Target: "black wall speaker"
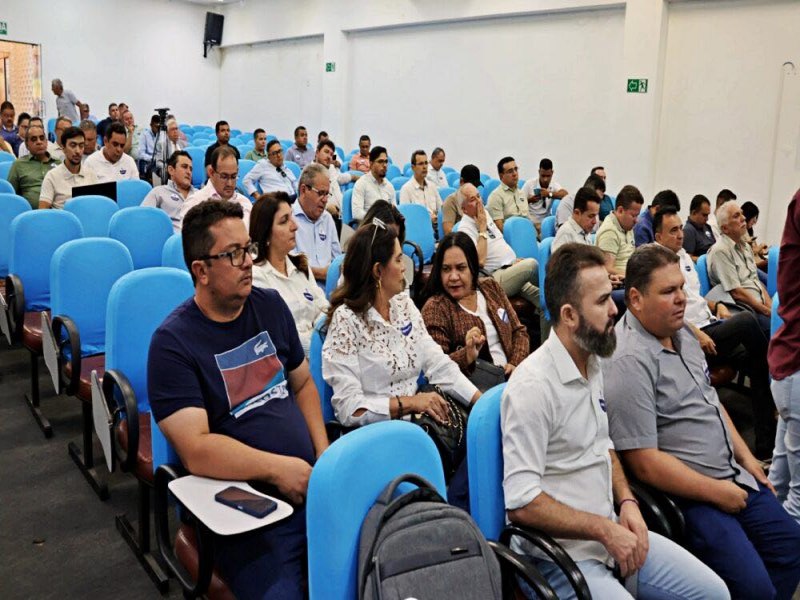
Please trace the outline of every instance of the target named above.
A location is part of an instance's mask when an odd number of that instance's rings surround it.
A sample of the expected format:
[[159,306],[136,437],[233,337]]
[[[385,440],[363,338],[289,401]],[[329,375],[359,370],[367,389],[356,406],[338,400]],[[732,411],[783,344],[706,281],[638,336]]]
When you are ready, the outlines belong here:
[[211,12],[207,12],[206,15],[204,39],[204,58],[207,54],[208,47],[218,46],[221,44],[224,20],[224,16]]

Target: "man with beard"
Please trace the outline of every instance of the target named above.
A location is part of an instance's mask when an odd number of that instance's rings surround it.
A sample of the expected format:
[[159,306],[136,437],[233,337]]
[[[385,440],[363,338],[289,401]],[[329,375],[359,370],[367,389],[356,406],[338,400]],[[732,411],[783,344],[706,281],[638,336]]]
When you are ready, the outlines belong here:
[[47,172],[42,183],[38,209],[62,208],[67,200],[72,198],[72,187],[89,185],[97,183],[97,178],[91,167],[82,163],[82,159],[84,148],[84,133],[79,127],[69,127],[62,135],[60,140],[64,149],[65,157],[64,162]]
[[[508,519],[513,523],[536,528],[554,536],[578,565],[594,598],[629,598],[628,592],[638,587],[638,598],[680,597],[701,599],[729,597],[722,581],[702,563],[672,541],[648,531],[609,437],[600,358],[610,356],[615,348],[614,318],[617,312],[611,297],[612,287],[604,267],[605,261],[602,251],[592,246],[569,242],[554,253],[547,266],[546,297],[554,325],[548,340],[513,371],[502,400],[501,420],[504,467],[504,494]],[[516,548],[533,557],[537,567],[560,597],[568,597],[573,590],[558,566],[523,539]],[[610,566],[615,565],[623,581],[618,580]]]
[[631,473],[644,482],[674,496],[686,521],[686,547],[724,580],[733,598],[791,598],[800,580],[800,526],[781,507],[759,461],[753,455],[728,416],[708,378],[708,368],[699,343],[685,321],[686,297],[678,255],[661,245],[649,244],[637,248],[628,261],[625,285],[628,311],[615,328],[620,344],[605,371],[605,389],[608,399],[611,439]]
[[388,168],[388,154],[386,148],[380,146],[376,146],[371,149],[369,154],[370,162],[369,173],[359,179],[354,186],[352,196],[352,215],[354,220],[361,221],[365,216],[372,204],[378,200],[385,200],[391,204],[395,204],[395,189],[390,181],[385,178]]

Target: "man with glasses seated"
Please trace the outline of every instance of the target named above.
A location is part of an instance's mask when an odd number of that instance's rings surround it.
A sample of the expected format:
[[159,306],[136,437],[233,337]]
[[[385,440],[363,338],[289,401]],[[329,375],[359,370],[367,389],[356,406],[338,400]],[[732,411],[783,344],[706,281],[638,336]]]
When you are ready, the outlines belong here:
[[257,249],[250,239],[239,205],[211,200],[191,209],[184,220],[183,239],[184,256],[195,286],[195,295],[177,307],[153,334],[148,357],[148,389],[154,418],[185,466],[194,475],[219,479],[248,480],[270,494],[291,502],[295,512],[285,520],[244,534],[215,537],[216,566],[237,598],[262,598],[301,599],[307,597],[305,517],[304,502],[312,466],[328,445],[319,399],[290,310],[276,291],[252,287],[252,265]]
[[323,165],[312,163],[305,167],[301,174],[299,182],[299,195],[293,206],[292,213],[298,228],[295,234],[296,251],[305,254],[308,258],[310,268],[315,278],[324,284],[327,276],[328,267],[333,259],[341,253],[341,249],[334,220],[326,208],[330,195],[330,182],[327,169]]
[[254,202],[260,199],[266,193],[281,191],[287,193],[293,201],[297,197],[296,178],[293,172],[284,166],[284,157],[282,148],[278,140],[271,140],[267,145],[267,161],[260,160],[243,179],[243,185],[247,193]]
[[529,217],[528,203],[522,191],[518,189],[519,175],[518,168],[513,157],[508,156],[501,159],[498,163],[498,173],[501,184],[489,196],[486,207],[490,217],[498,229],[502,232],[504,221],[513,216]]
[[383,200],[395,204],[395,190],[392,184],[386,178],[388,166],[388,154],[386,148],[379,146],[374,146],[369,153],[370,163],[370,169],[368,173],[357,181],[353,189],[352,198],[352,215],[355,220],[359,221],[363,220],[367,212],[374,202],[378,200]]
[[209,200],[222,200],[237,204],[242,207],[245,225],[249,228],[250,213],[252,208],[252,202],[236,191],[238,172],[238,159],[232,148],[224,146],[216,149],[211,157],[211,162],[207,168],[208,182],[203,188],[185,200],[180,211],[180,218],[181,226],[187,214],[191,209],[199,204]]
[[400,189],[400,204],[420,204],[428,210],[435,233],[436,231],[438,212],[442,205],[441,197],[438,192],[438,188],[427,179],[429,168],[429,162],[425,150],[415,150],[411,157],[411,163],[413,175]]

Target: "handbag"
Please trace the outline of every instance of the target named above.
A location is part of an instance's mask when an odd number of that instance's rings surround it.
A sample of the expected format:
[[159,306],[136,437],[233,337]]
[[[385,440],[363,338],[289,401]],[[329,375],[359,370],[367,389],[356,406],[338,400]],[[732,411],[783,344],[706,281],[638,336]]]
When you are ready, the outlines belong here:
[[478,357],[475,362],[473,372],[467,377],[481,392],[485,392],[491,388],[506,381],[504,368]]
[[429,435],[434,442],[441,457],[446,480],[450,479],[464,459],[466,452],[466,430],[468,413],[464,406],[442,390],[436,385],[428,384],[418,387],[417,393],[436,392],[448,403],[448,422],[443,424],[426,414],[411,414],[410,422],[419,426]]

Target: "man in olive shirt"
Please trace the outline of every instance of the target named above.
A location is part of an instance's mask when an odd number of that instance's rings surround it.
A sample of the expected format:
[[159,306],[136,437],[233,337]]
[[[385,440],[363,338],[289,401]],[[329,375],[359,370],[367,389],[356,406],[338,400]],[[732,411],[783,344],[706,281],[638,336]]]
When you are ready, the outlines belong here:
[[501,159],[498,164],[498,172],[501,183],[489,196],[486,208],[489,215],[502,233],[504,221],[513,216],[519,216],[527,218],[529,214],[528,203],[518,186],[519,178],[518,168],[513,157],[508,156]]
[[33,209],[38,208],[42,183],[46,174],[61,162],[50,156],[48,151],[47,136],[42,126],[37,123],[27,129],[25,141],[29,154],[15,161],[8,174],[8,180],[14,188],[17,194],[24,197],[31,205]]
[[250,160],[257,162],[263,159],[267,159],[266,145],[267,141],[267,135],[264,129],[258,128],[253,132],[254,145],[254,149],[247,152],[245,156],[245,160]]
[[598,230],[596,237],[596,244],[606,255],[606,267],[613,281],[624,279],[627,262],[634,250],[634,237],[633,230],[644,202],[643,197],[639,190],[630,184],[622,188],[617,197],[614,212],[608,215]]

